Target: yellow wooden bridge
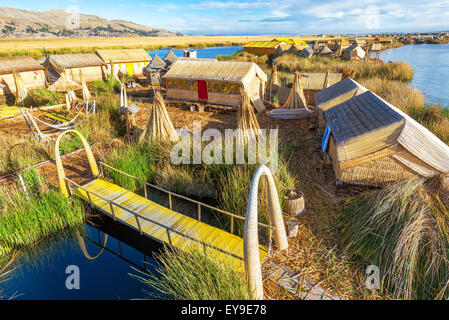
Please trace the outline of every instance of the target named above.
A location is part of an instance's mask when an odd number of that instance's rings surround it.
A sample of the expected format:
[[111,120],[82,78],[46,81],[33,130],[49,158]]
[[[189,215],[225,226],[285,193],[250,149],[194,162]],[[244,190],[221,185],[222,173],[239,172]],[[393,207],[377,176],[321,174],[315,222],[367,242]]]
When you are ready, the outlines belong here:
[[[238,270],[244,272],[244,252],[243,239],[233,234],[235,219],[245,220],[245,218],[169,191],[114,168],[99,161],[100,171],[86,140],[76,130],[69,130],[58,136],[55,149],[59,180],[61,191],[67,196],[72,195],[87,201],[91,206],[117,221],[158,242],[186,251],[190,250],[198,244],[206,249],[212,249],[219,255],[229,256]],[[87,154],[92,174],[94,179],[82,185],[66,178],[59,153],[59,142],[63,135],[70,132],[77,134],[83,143]],[[143,186],[144,196],[139,195],[109,181],[104,176],[105,169],[114,171],[125,177],[133,179]],[[230,233],[221,229],[202,222],[203,207],[230,217]],[[174,197],[183,199],[197,206],[197,218],[195,219],[172,210],[172,202]],[[149,187],[168,194],[169,204],[168,208],[147,199]],[[260,261],[267,257],[267,247],[259,246]],[[259,222],[258,226],[271,229],[271,226]]]

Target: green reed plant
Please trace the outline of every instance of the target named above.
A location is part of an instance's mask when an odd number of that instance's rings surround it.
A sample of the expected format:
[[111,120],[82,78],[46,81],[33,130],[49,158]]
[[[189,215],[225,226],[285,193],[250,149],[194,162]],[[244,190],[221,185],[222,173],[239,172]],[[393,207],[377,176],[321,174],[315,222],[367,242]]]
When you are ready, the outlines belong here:
[[187,253],[176,249],[168,249],[158,256],[157,259],[161,265],[157,270],[157,272],[148,274],[142,273],[133,276],[141,281],[152,289],[156,293],[146,293],[152,298],[183,300],[249,300],[248,287],[244,274],[240,273],[233,267],[231,259],[224,255],[217,255],[212,249],[208,249],[205,253],[202,248],[196,248]]
[[67,199],[58,192],[45,185],[43,178],[36,173],[34,168],[27,172],[23,172],[24,179],[28,184],[27,186],[29,198],[21,189],[0,189],[0,255],[5,254],[20,247],[31,245],[44,237],[51,235],[68,227],[72,227],[78,225],[84,221],[84,211],[82,205],[78,200],[72,199]]

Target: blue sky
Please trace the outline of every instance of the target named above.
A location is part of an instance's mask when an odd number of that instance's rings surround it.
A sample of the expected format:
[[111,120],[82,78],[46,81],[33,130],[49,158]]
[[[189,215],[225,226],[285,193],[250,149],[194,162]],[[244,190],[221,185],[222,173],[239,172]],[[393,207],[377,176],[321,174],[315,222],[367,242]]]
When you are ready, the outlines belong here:
[[0,5],[32,10],[65,9],[71,6],[77,6],[81,13],[92,14],[109,19],[122,19],[157,28],[162,28],[192,34],[216,35],[245,34],[297,34],[371,32],[449,30],[449,0],[422,1],[408,0],[393,1],[387,0],[282,0],[177,0],[159,1],[137,0],[59,0],[47,0],[43,1],[29,0],[16,1],[2,0]]

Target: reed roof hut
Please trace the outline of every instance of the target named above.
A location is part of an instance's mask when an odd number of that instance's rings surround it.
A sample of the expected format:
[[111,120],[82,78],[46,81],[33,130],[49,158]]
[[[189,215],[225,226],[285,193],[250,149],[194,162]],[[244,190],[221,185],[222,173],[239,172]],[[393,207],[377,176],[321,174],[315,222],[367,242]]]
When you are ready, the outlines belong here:
[[171,99],[193,101],[198,101],[222,105],[239,106],[241,99],[240,89],[243,87],[247,92],[254,105],[256,100],[264,97],[265,85],[267,80],[267,76],[258,65],[252,62],[236,62],[205,60],[186,60],[178,59],[171,67],[163,77],[164,82],[167,90],[167,97]]
[[148,64],[152,59],[147,52],[143,49],[114,49],[112,50],[97,50],[96,54],[107,64],[108,72],[112,72],[111,63],[119,70],[121,74],[134,75],[139,75],[143,74],[143,70]]
[[82,71],[85,79],[85,81],[93,81],[106,79],[106,63],[93,53],[83,53],[81,54],[72,54],[50,55],[43,64],[46,74],[48,82],[53,83],[58,80],[63,73],[69,74],[74,81],[81,82],[80,71]]
[[315,53],[312,47],[308,46],[307,47],[301,50],[298,54],[300,57],[307,58],[312,57]]
[[46,80],[43,66],[33,58],[25,56],[18,56],[14,57],[0,57],[0,83],[5,87],[0,87],[0,95],[11,94],[16,94],[16,87],[14,73],[15,71],[20,77],[25,89],[32,89],[45,86]]
[[365,58],[366,54],[366,52],[358,45],[355,44],[351,46],[344,50],[342,57],[347,60],[362,60]]
[[330,49],[329,48],[327,45],[324,45],[320,50],[318,54],[322,56],[328,56],[332,54],[334,54],[334,52]]
[[178,57],[176,56],[172,50],[171,49],[163,59],[164,63],[165,61],[168,69],[173,63],[177,61]]
[[358,95],[367,91],[367,89],[355,81],[350,78],[346,78],[336,83],[321,91],[316,94],[316,106],[317,120],[318,134],[323,134],[326,126],[326,121],[324,117],[324,112],[329,109],[346,101]]
[[449,147],[428,130],[402,111],[387,102],[370,91],[367,91],[328,110],[324,114],[328,123],[323,144],[324,149],[328,148],[336,176],[339,181],[354,184],[378,186],[399,180],[418,176],[427,178],[449,172]]
[[66,107],[69,111],[71,106],[70,101],[70,92],[73,92],[77,90],[82,90],[82,85],[79,84],[70,79],[66,74],[67,73],[62,73],[60,77],[55,83],[48,87],[48,91],[55,92],[65,92],[66,94]]
[[275,41],[253,41],[248,43],[243,46],[243,51],[258,55],[275,55],[277,49],[282,46],[282,51],[287,49],[290,48],[291,44],[289,44],[285,43],[287,42],[274,40]]

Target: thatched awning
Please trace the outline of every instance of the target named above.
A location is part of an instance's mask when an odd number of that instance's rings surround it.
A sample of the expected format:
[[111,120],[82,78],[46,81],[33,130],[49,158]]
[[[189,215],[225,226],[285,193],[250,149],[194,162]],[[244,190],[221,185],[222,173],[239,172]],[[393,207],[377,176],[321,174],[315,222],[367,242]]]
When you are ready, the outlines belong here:
[[97,50],[96,53],[105,63],[110,63],[111,61],[114,63],[121,63],[144,62],[149,62],[152,60],[148,53],[143,49],[114,49],[112,50]]
[[17,73],[23,72],[43,70],[43,66],[39,62],[32,58],[27,56],[16,56],[12,57],[0,57],[0,75],[9,74],[13,74],[13,72],[19,72]]
[[198,80],[221,81],[241,83],[247,85],[252,78],[256,76],[263,81],[267,81],[267,76],[257,64],[252,62],[232,62],[224,61],[184,60],[178,59],[171,67],[169,71],[164,75],[163,79],[179,79]]
[[88,67],[103,66],[107,64],[102,60],[94,53],[84,53],[82,54],[68,54],[54,55],[50,55],[44,63],[44,66],[48,67],[50,66],[54,67],[57,71],[62,72],[66,69],[75,68],[83,68]]

